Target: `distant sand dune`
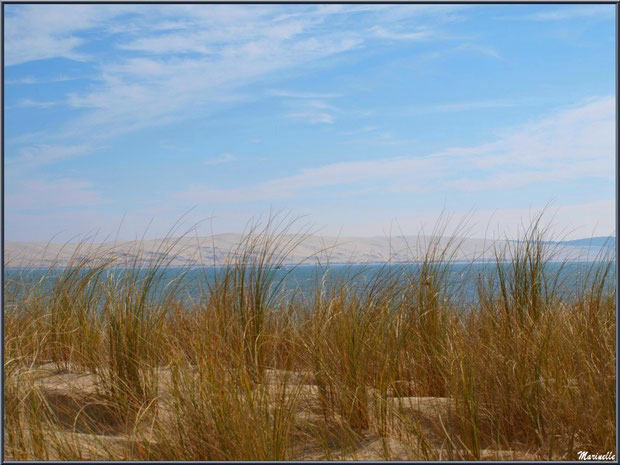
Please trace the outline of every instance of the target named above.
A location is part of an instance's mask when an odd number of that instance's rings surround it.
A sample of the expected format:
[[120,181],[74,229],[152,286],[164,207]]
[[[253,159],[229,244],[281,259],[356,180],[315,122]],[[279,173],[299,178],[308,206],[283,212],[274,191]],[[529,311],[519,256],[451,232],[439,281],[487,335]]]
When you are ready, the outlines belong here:
[[[5,242],[5,267],[31,267],[66,266],[73,259],[96,257],[100,259],[117,258],[121,266],[125,260],[129,262],[137,258],[140,264],[146,264],[166,254],[171,258],[167,266],[223,265],[240,246],[244,237],[240,234],[221,234],[210,237],[186,237],[178,239],[149,240],[112,243],[67,243]],[[285,240],[300,241],[282,263],[287,264],[327,262],[339,263],[406,262],[422,258],[431,240],[429,236],[413,236],[388,238],[381,237],[285,236]],[[497,241],[467,238],[455,240],[451,259],[463,261],[478,261],[494,259],[494,250],[502,250],[509,244],[505,241]],[[599,245],[589,247],[578,241],[578,245],[564,244],[549,246],[554,260],[594,260],[602,249]],[[438,242],[439,248],[447,246],[450,239],[442,236]]]

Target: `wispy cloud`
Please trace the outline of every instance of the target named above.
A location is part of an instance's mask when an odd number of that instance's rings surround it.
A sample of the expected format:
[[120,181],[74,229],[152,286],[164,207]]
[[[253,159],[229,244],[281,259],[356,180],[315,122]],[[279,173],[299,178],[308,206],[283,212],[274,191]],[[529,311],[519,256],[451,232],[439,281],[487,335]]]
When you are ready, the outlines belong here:
[[21,179],[21,189],[16,192],[9,192],[6,197],[6,205],[9,212],[36,210],[43,210],[53,208],[73,208],[100,205],[108,203],[89,181],[69,178],[64,178],[51,180],[42,178]]
[[[91,60],[96,71],[87,90],[78,90],[67,96],[67,104],[81,110],[81,114],[52,135],[51,139],[83,137],[91,140],[111,137],[145,128],[209,114],[217,104],[227,100],[239,88],[265,76],[362,48],[369,39],[367,31],[371,29],[387,38],[411,39],[429,34],[439,24],[450,20],[455,8],[428,8],[422,5],[388,8],[378,5],[335,8],[309,6],[283,13],[281,7],[262,5],[250,8],[237,5],[173,5],[8,5],[5,46],[7,66],[35,60],[59,57],[77,60]],[[315,107],[290,111],[289,117],[316,123],[330,124],[335,120],[335,112]],[[94,33],[106,39],[117,53],[95,56],[83,46],[86,42],[85,33]],[[321,100],[338,97],[338,93],[291,91],[274,89],[270,95],[294,99]],[[48,142],[33,134],[32,141]],[[390,24],[390,31],[377,25],[382,23]]]
[[16,104],[12,107],[35,108],[39,108],[43,109],[48,108],[62,104],[64,102],[52,101],[40,101],[28,99],[22,99]]
[[304,100],[304,101],[293,104],[295,111],[287,113],[286,116],[289,118],[301,120],[314,124],[332,124],[335,120],[335,114],[339,111],[336,107],[321,100]]
[[373,132],[379,129],[377,126],[365,126],[360,128],[349,131],[346,131],[342,133],[342,134],[347,136],[361,134],[372,132]]
[[17,79],[11,79],[5,80],[5,85],[31,85],[46,84],[51,83],[72,81],[86,78],[82,76],[75,76],[61,75],[56,77],[42,78],[29,76]]
[[228,153],[224,153],[216,157],[208,158],[210,159],[205,160],[204,164],[207,165],[211,166],[224,164],[233,162],[238,160],[238,157],[232,154]]
[[84,43],[83,39],[78,37],[78,33],[90,29],[99,27],[111,18],[132,11],[132,7],[119,5],[108,5],[104,8],[95,8],[91,5],[40,5],[7,5],[5,20],[5,65],[10,66],[37,60],[60,57],[80,61],[89,59],[87,55],[79,51],[79,47]]
[[497,59],[502,60],[503,58],[499,52],[493,47],[488,45],[483,45],[475,43],[471,43],[467,42],[469,43],[464,43],[455,48],[456,51],[468,51],[473,52]]
[[235,189],[214,189],[197,186],[192,186],[187,191],[177,194],[176,198],[193,201],[246,202],[290,197],[307,190],[329,186],[341,186],[369,179],[384,179],[404,172],[409,173],[417,171],[423,171],[428,174],[433,170],[433,160],[421,158],[394,158],[390,159],[335,163],[316,168],[306,169],[295,175],[276,179],[252,186]]
[[414,32],[403,32],[391,31],[379,26],[374,26],[371,30],[372,34],[376,37],[384,39],[395,40],[424,40],[429,39],[432,35],[431,31],[422,29]]
[[289,111],[285,116],[290,119],[295,119],[304,121],[313,124],[332,124],[335,120],[335,114],[339,111],[333,104],[328,104],[325,100],[342,97],[342,94],[292,91],[276,89],[268,89],[267,95],[286,99],[289,107],[293,108],[293,111]]
[[360,136],[347,141],[351,143],[385,146],[402,146],[415,144],[418,140],[411,138],[401,138],[396,136],[392,131],[380,130],[371,127],[371,129],[364,131],[352,131],[344,135],[356,135]]
[[176,198],[199,202],[213,201],[222,202],[245,202],[292,197],[316,188],[388,181],[388,185],[400,185],[415,186],[416,190],[429,191],[445,188],[451,188],[463,191],[515,188],[534,183],[543,183],[588,177],[612,180],[614,175],[614,155],[615,100],[612,96],[590,100],[574,107],[561,110],[547,118],[506,130],[496,141],[474,147],[449,149],[424,157],[398,157],[336,163],[303,170],[297,174],[272,180],[251,186],[232,189],[215,189],[196,186],[177,194]]
[[576,19],[583,19],[587,18],[613,20],[614,18],[614,7],[611,5],[564,5],[560,7],[552,7],[545,4],[545,11],[541,11],[526,15],[502,16],[497,19],[512,20],[547,21],[560,21]]
[[[594,202],[561,204],[554,202],[549,203],[545,201],[518,208],[477,209],[465,211],[454,209],[454,204],[446,204],[446,210],[455,213],[444,232],[447,236],[464,232],[458,230],[459,223],[464,220],[470,237],[485,239],[521,239],[524,225],[528,225],[542,213],[542,225],[553,227],[549,239],[562,240],[611,235],[615,234],[615,222],[614,218],[615,202],[611,198]],[[438,212],[427,212],[416,214],[414,218],[409,219],[404,211],[397,222],[386,221],[382,223],[372,222],[343,228],[341,235],[369,235],[376,234],[382,230],[386,232],[411,234],[421,231],[431,231],[438,221]]]
[[336,93],[328,93],[306,92],[294,91],[275,89],[270,89],[267,91],[267,95],[278,97],[282,97],[294,99],[328,99],[342,97],[342,94]]
[[13,175],[15,171],[21,171],[25,169],[37,169],[44,166],[87,155],[93,152],[94,148],[90,144],[70,145],[56,145],[42,144],[40,145],[34,145],[25,147],[20,150],[19,155],[13,157],[7,156],[5,160],[8,169]]
[[509,108],[523,105],[522,102],[499,100],[491,100],[489,101],[477,101],[463,102],[439,104],[420,107],[412,109],[411,111],[416,114],[433,113],[456,112],[468,111],[473,110],[489,108]]
[[308,122],[312,124],[332,124],[334,121],[334,116],[328,113],[319,111],[308,111],[304,112],[289,113],[286,115],[288,118],[302,120]]
[[614,157],[615,97],[604,97],[590,100],[563,110],[550,117],[518,127],[504,133],[498,141],[458,153],[457,149],[451,154],[469,159],[475,167],[482,170],[483,176],[477,179],[461,178],[449,183],[450,186],[468,190],[498,189],[523,186],[531,183],[560,181],[569,179],[590,178],[611,179],[614,172]]
[[[235,30],[234,19],[214,14],[209,26],[215,36],[221,33],[223,42],[218,43],[216,53],[206,56],[159,55],[123,58],[102,64],[101,79],[86,92],[75,92],[68,97],[68,104],[87,111],[84,115],[75,119],[63,130],[58,133],[58,137],[74,137],[78,134],[97,138],[132,131],[142,128],[194,117],[199,114],[208,113],[215,103],[225,102],[238,86],[245,85],[264,75],[348,51],[361,44],[361,40],[346,32],[307,35],[305,30],[296,34],[295,29],[288,34],[273,32],[267,15],[258,15],[248,24],[244,24],[245,34],[231,35],[230,29]],[[326,121],[326,115],[308,116],[317,120]],[[181,38],[185,35],[182,29],[176,32]],[[194,49],[198,54],[203,49]],[[218,11],[215,7],[208,11]]]

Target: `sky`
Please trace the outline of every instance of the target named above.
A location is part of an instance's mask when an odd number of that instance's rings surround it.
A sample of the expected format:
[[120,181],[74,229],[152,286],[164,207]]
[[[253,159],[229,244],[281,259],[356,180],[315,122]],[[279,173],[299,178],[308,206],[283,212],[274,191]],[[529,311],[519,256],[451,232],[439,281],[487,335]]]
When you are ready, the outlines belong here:
[[615,234],[615,5],[107,5],[5,5],[4,36],[4,175],[5,241],[66,241],[89,235],[126,239],[164,237],[178,220],[176,232],[198,224],[197,234],[242,232],[250,220],[269,217],[270,212],[284,212],[323,235],[360,236],[408,235],[430,230],[442,213],[453,226],[465,219],[470,237],[511,236],[543,209],[554,237],[566,239]]

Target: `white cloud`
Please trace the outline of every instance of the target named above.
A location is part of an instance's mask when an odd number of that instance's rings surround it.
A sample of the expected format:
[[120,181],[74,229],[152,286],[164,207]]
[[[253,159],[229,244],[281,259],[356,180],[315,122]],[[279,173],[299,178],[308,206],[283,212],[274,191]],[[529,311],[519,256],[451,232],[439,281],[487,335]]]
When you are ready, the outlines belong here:
[[206,45],[207,41],[199,35],[191,35],[181,36],[173,33],[169,34],[152,37],[139,38],[132,42],[120,45],[120,49],[139,51],[157,55],[167,54],[190,53],[204,54],[213,53],[214,49]]
[[[448,236],[457,233],[463,234],[465,230],[468,237],[485,239],[522,239],[524,229],[542,214],[541,227],[549,227],[547,240],[566,240],[615,234],[615,203],[612,199],[580,204],[536,204],[523,208],[481,209],[465,211],[453,209],[450,205],[445,205],[446,218],[450,218],[444,234]],[[440,217],[437,212],[409,211],[402,209],[395,211],[390,211],[388,215],[381,215],[368,221],[362,221],[354,226],[351,221],[343,225],[341,235],[364,236],[392,234],[393,236],[415,234],[421,231],[431,232]],[[363,211],[354,210],[351,214],[363,218]],[[332,226],[325,234],[332,234],[339,231]],[[457,228],[464,224],[464,231]]]
[[177,198],[198,202],[245,202],[290,197],[307,190],[331,186],[342,186],[370,179],[385,179],[404,174],[423,173],[428,177],[434,172],[437,176],[435,160],[428,158],[396,158],[349,162],[334,163],[317,168],[306,169],[297,174],[268,181],[252,186],[235,189],[215,189],[193,186],[186,191],[176,195]]
[[52,107],[61,104],[61,102],[49,101],[39,101],[28,99],[21,99],[14,107],[33,108],[39,108],[43,109]]
[[[61,136],[68,137],[87,134],[93,137],[108,136],[181,119],[191,118],[209,111],[217,103],[229,98],[234,88],[266,74],[344,52],[356,47],[360,42],[346,37],[327,36],[287,41],[262,38],[247,42],[228,44],[222,47],[216,55],[203,58],[148,58],[144,57],[127,59],[120,62],[103,66],[102,84],[87,93],[75,93],[70,95],[68,103],[73,106],[91,110],[84,116],[77,118],[61,132]],[[326,121],[325,114],[311,117],[317,120]],[[265,23],[260,30],[269,29]]]
[[456,22],[463,20],[463,14],[458,12],[464,12],[473,7],[464,5],[442,5],[438,4],[432,5],[408,4],[410,5],[399,5],[398,9],[388,5],[383,5],[381,10],[378,11],[378,15],[385,24],[398,24],[405,25],[415,23],[428,24],[432,22],[438,24]]
[[209,165],[211,166],[229,163],[235,161],[239,160],[237,159],[239,158],[234,155],[229,153],[225,153],[219,156],[207,159],[204,163],[205,165]]
[[[611,179],[614,172],[615,134],[615,97],[605,97],[591,100],[556,113],[552,116],[505,131],[497,141],[472,149],[461,155],[471,160],[475,167],[487,172],[488,177],[478,180],[477,189],[483,189],[493,186],[500,187],[505,180],[516,187],[545,179],[551,180],[572,179],[583,177]],[[462,187],[467,183],[471,189],[475,186],[468,180],[458,180]]]
[[430,31],[424,29],[413,32],[398,32],[386,30],[384,27],[376,26],[370,29],[373,35],[379,38],[394,40],[424,40],[429,39],[432,35]]
[[373,130],[367,131],[360,131],[358,132],[352,131],[344,135],[354,135],[358,134],[361,137],[354,138],[347,141],[350,143],[364,144],[366,145],[370,144],[376,146],[402,146],[407,145],[411,147],[420,141],[412,138],[407,138],[405,139],[397,137],[392,131],[377,131],[375,127]]
[[487,45],[483,45],[472,43],[464,43],[455,48],[456,51],[469,51],[478,53],[494,58],[499,59],[503,59],[499,52],[493,47]]
[[339,110],[334,106],[324,101],[324,99],[331,99],[341,97],[341,94],[333,93],[321,93],[305,92],[270,89],[267,93],[272,96],[286,98],[290,107],[295,110],[284,115],[288,118],[301,120],[313,124],[332,124],[335,120],[335,115]]
[[81,61],[86,60],[87,56],[77,50],[83,43],[83,39],[77,36],[77,33],[100,26],[109,19],[131,10],[128,6],[108,5],[7,5],[5,20],[5,65],[10,66],[36,60],[61,57]]
[[544,119],[508,129],[495,141],[475,147],[449,149],[424,157],[400,157],[336,163],[303,170],[296,174],[237,189],[216,189],[194,186],[184,192],[177,194],[177,198],[198,202],[243,202],[291,197],[315,188],[333,186],[343,187],[361,182],[367,183],[386,182],[392,186],[401,185],[419,191],[431,191],[448,187],[464,191],[515,188],[531,184],[586,178],[613,180],[615,163],[615,97],[604,97],[585,102],[580,105],[558,111]]
[[312,124],[332,124],[334,121],[334,116],[328,113],[317,111],[309,111],[305,112],[288,113],[286,116],[289,118],[302,120],[308,122]]
[[500,100],[496,100],[492,101],[479,101],[463,102],[440,104],[425,106],[417,108],[413,108],[411,112],[416,114],[435,113],[441,113],[458,112],[488,108],[508,108],[522,105],[522,103],[512,101]]
[[52,83],[61,82],[71,81],[80,79],[84,79],[86,77],[62,75],[46,78],[35,77],[31,76],[24,77],[19,79],[5,80],[5,85],[32,85]]
[[303,100],[292,105],[295,109],[295,111],[286,114],[287,118],[298,119],[314,124],[329,124],[333,123],[335,119],[335,114],[339,111],[336,107],[321,100]]
[[[49,137],[55,139],[78,137],[99,139],[180,120],[209,115],[220,102],[233,100],[234,89],[270,74],[303,67],[318,60],[331,57],[363,47],[368,39],[367,30],[379,24],[387,24],[401,35],[417,34],[423,26],[425,35],[442,23],[454,20],[455,7],[418,5],[391,7],[377,5],[334,8],[303,5],[282,14],[282,6],[256,5],[9,5],[7,9],[6,48],[8,65],[55,57],[91,60],[99,74],[93,75],[88,90],[77,91],[68,96],[67,103],[83,112]],[[289,117],[328,125],[336,119],[333,111],[314,109],[293,109]],[[81,46],[86,43],[85,33],[95,33],[117,49],[115,54],[96,54]],[[336,97],[333,93],[292,92],[275,90],[274,95],[296,99],[324,99]],[[32,134],[32,140],[40,143],[42,134]],[[379,34],[388,33],[378,28]]]
[[267,91],[267,95],[278,97],[282,97],[296,99],[328,99],[333,98],[342,97],[342,94],[334,93],[324,93],[308,92],[292,91],[276,89],[271,89]]
[[43,144],[25,147],[21,149],[18,156],[14,157],[6,157],[5,161],[8,170],[13,172],[25,169],[36,169],[41,167],[47,165],[87,155],[93,152],[93,148],[90,144],[70,145],[54,145]]
[[68,178],[63,178],[54,180],[40,179],[20,179],[20,190],[6,194],[5,205],[8,212],[22,212],[30,210],[43,210],[53,208],[72,208],[99,205],[107,203],[88,181]]
[[[125,224],[120,217],[110,217],[95,209],[84,207],[77,207],[66,210],[21,212],[7,211],[6,216],[5,240],[12,241],[33,241],[61,243],[70,242],[78,242],[84,240],[95,242],[110,240],[114,240],[116,231],[120,226]],[[142,232],[146,229],[148,221],[142,224]],[[103,231],[103,234],[96,234]]]
[[527,15],[504,16],[498,19],[528,20],[533,21],[559,21],[575,19],[583,19],[587,18],[614,20],[614,7],[611,5],[564,5],[558,8],[555,8],[545,5],[547,11],[542,11]]

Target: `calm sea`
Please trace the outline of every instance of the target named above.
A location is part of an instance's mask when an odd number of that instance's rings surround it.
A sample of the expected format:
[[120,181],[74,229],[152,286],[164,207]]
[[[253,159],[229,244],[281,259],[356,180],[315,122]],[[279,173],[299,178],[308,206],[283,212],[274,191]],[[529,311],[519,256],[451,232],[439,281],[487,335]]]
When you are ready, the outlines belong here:
[[[399,285],[406,286],[408,281],[420,271],[418,264],[369,264],[341,265],[333,264],[328,266],[306,265],[293,266],[287,265],[270,269],[272,278],[271,291],[292,298],[309,298],[315,295],[318,285],[327,289],[344,282],[354,291],[361,292],[391,275]],[[154,293],[160,293],[174,285],[178,285],[178,295],[182,298],[193,299],[197,298],[224,274],[224,267],[165,268],[158,271]],[[602,262],[548,262],[545,266],[546,283],[549,287],[554,286],[560,294],[575,294],[590,284],[597,271],[602,272],[607,265]],[[475,301],[477,285],[481,280],[487,282],[491,281],[498,276],[497,264],[492,263],[452,263],[446,267],[444,283],[447,291],[461,299]],[[62,269],[46,270],[28,269],[5,269],[5,283],[16,280],[29,285],[40,281],[44,287],[50,288],[63,273]],[[604,284],[614,290],[616,283],[616,269],[614,261],[610,268]],[[122,282],[126,269],[108,269],[105,278],[113,278],[118,282]],[[512,273],[512,265],[504,264],[501,268],[508,274]],[[146,277],[146,270],[142,270],[139,274]]]

